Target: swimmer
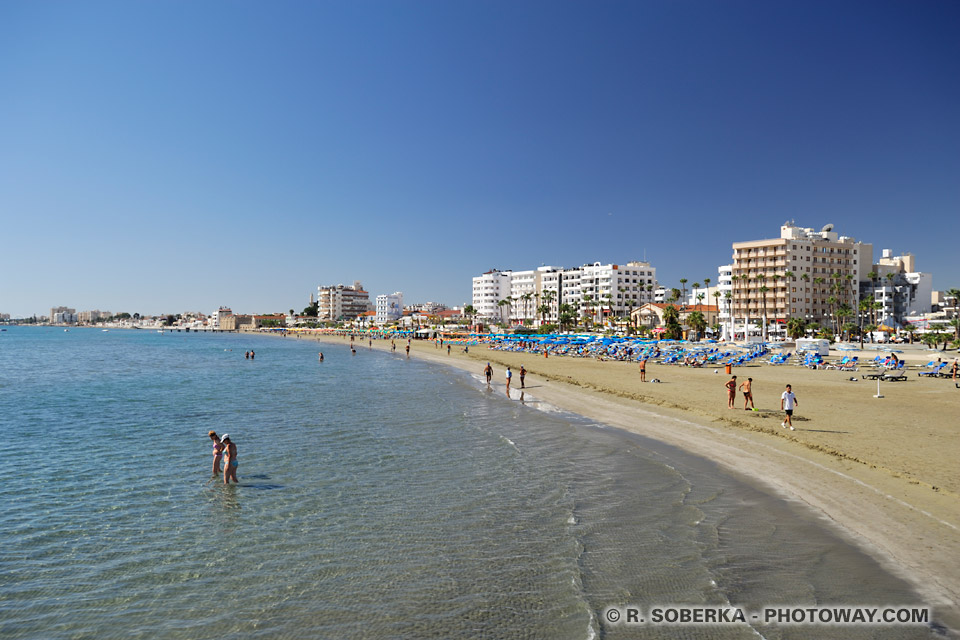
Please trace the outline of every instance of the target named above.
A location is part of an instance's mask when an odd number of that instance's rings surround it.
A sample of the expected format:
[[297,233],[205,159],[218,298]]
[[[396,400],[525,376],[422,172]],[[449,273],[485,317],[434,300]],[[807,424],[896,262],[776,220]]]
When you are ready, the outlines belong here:
[[324,360],[324,356],[322,352],[319,352],[318,356],[318,360],[319,362],[323,362]]
[[209,437],[213,442],[213,466],[212,475],[216,476],[221,473],[221,462],[224,446],[214,430],[208,432]]
[[225,446],[225,450],[226,456],[223,470],[224,484],[229,484],[231,477],[235,483],[239,483],[236,476],[238,464],[237,455],[237,447],[231,440],[228,434],[224,434],[221,439],[221,443]]

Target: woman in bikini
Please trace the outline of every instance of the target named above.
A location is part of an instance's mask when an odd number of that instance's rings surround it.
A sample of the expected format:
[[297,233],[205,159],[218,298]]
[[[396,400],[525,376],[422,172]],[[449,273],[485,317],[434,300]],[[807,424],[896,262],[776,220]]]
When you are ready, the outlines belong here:
[[224,467],[223,471],[224,483],[228,485],[231,477],[235,483],[238,483],[237,474],[238,463],[237,458],[237,447],[230,439],[229,435],[224,434],[221,441],[225,448],[226,455]]
[[208,434],[213,443],[213,475],[215,476],[221,474],[221,462],[224,446],[220,439],[217,435],[215,431],[211,430]]

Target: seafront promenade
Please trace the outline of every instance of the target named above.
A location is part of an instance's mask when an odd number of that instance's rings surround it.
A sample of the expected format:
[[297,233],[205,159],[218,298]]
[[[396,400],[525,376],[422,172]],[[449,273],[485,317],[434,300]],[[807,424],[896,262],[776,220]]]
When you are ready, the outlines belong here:
[[[960,391],[950,379],[930,379],[916,374],[930,358],[928,351],[904,349],[900,357],[908,362],[906,381],[880,383],[883,398],[876,398],[877,382],[860,378],[870,367],[856,371],[768,365],[763,360],[732,368],[740,381],[752,376],[757,412],[743,410],[743,394],[737,393],[736,409],[727,409],[725,383],[729,378],[722,367],[692,367],[648,363],[646,377],[660,382],[641,383],[637,363],[573,357],[543,357],[536,354],[494,350],[484,345],[452,346],[449,354],[434,341],[412,340],[410,356],[480,374],[487,361],[493,365],[495,388],[504,393],[505,368],[508,364],[514,372],[511,401],[521,401],[518,373],[521,365],[528,371],[523,401],[539,400],[604,423],[665,442],[710,460],[785,497],[806,504],[833,523],[895,571],[911,579],[930,604],[941,610],[960,611],[960,479],[955,466],[960,453],[954,418],[960,408]],[[790,383],[799,400],[792,432],[781,428],[780,393]],[[349,345],[349,337],[308,335],[325,343]],[[367,338],[356,337],[357,358],[370,349]],[[372,348],[390,350],[390,340],[372,340]],[[407,340],[396,339],[397,356],[403,358]],[[948,621],[953,628],[960,628],[959,614]],[[849,353],[837,352],[829,360],[838,361]],[[875,357],[876,350],[865,350],[860,357]]]

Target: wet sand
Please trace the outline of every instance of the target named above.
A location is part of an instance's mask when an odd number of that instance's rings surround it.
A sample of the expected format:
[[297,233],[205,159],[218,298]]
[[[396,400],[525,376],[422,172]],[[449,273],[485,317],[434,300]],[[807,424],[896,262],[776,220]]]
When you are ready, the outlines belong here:
[[[588,418],[665,442],[709,459],[788,498],[808,505],[840,528],[894,572],[913,582],[925,599],[953,629],[960,629],[960,449],[955,418],[960,408],[960,391],[951,380],[919,378],[912,369],[905,382],[881,382],[882,399],[874,398],[878,383],[859,379],[866,369],[855,372],[760,364],[733,368],[740,382],[751,376],[757,412],[743,410],[743,394],[737,393],[736,410],[727,408],[724,370],[648,364],[646,380],[659,379],[661,383],[641,383],[637,364],[495,351],[476,345],[466,354],[455,344],[450,355],[431,341],[413,341],[411,356],[457,367],[480,375],[487,361],[494,367],[494,382],[503,392],[506,364],[514,370],[511,399],[520,399],[519,367],[526,366],[526,398],[545,401]],[[788,382],[799,399],[792,432],[781,428],[780,394]],[[938,357],[925,351],[906,352],[906,359],[914,366]],[[337,344],[350,344],[347,338],[328,336],[320,339]],[[390,350],[390,341],[373,341],[374,348]],[[397,340],[397,353],[403,355],[406,342]],[[863,352],[861,360],[871,357],[877,352]],[[358,350],[368,344],[357,340]]]

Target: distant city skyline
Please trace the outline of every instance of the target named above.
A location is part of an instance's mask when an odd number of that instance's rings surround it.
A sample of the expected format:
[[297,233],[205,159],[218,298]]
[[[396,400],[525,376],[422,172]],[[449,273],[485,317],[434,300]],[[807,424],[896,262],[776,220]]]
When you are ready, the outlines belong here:
[[155,315],[229,306],[239,313],[301,311],[319,285],[360,281],[372,297],[402,290],[405,301],[471,302],[470,278],[487,270],[647,260],[665,286],[716,276],[717,266],[730,263],[732,242],[774,237],[785,220],[816,228],[832,222],[838,231],[898,255],[910,251],[937,291],[960,285],[955,239],[960,228],[960,41],[960,5],[955,2],[611,2],[561,2],[241,3],[7,2],[0,5],[0,140],[0,312],[17,317],[41,316],[57,306]]

